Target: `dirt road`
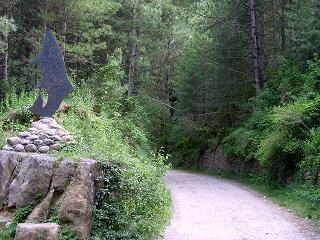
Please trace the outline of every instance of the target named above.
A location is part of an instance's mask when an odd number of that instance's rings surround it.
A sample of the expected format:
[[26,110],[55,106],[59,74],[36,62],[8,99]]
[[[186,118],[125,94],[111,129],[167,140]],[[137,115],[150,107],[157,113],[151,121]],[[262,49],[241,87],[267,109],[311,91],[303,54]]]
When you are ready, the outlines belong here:
[[208,176],[180,171],[171,171],[166,178],[169,187],[172,194],[174,205],[172,222],[168,227],[164,237],[165,240],[320,240],[320,235],[314,232],[308,222],[297,218],[283,209],[271,203],[270,201],[238,184]]

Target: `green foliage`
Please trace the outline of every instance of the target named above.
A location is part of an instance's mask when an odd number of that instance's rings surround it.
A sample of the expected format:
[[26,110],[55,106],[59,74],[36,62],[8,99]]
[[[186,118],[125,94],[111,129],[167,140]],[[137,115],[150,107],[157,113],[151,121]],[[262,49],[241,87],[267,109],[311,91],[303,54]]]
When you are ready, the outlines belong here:
[[119,110],[122,99],[126,90],[126,88],[121,85],[121,81],[123,76],[123,71],[121,66],[122,62],[122,53],[120,49],[117,49],[109,59],[107,64],[101,68],[99,73],[94,78],[92,85],[96,87],[94,88],[95,102],[95,111],[98,112],[103,111],[107,111],[111,112],[115,110]]
[[320,111],[320,98],[318,90],[318,85],[319,59],[313,61],[308,63],[308,67],[304,70],[298,68],[296,64],[289,64],[286,60],[275,78],[269,82],[267,87],[260,97],[254,104],[254,111],[246,122],[226,136],[223,141],[226,151],[241,158],[249,160],[258,160],[265,173],[270,179],[286,183],[298,172],[304,177],[306,173],[313,183],[317,183],[319,171],[319,167],[317,147],[318,141],[318,129],[320,125],[319,117]]
[[[94,213],[93,239],[155,239],[161,232],[163,225],[163,220],[168,221],[170,214],[169,208],[162,206],[168,206],[168,202],[169,196],[163,185],[159,180],[166,168],[158,166],[159,172],[155,175],[154,169],[148,169],[148,166],[141,166],[134,171],[130,171],[130,167],[126,169],[121,166],[112,166],[109,164],[105,164],[104,171],[107,177],[104,181],[104,186],[98,194],[98,201]],[[161,213],[166,219],[155,218],[156,214]],[[136,200],[133,196],[139,197]]]
[[25,207],[17,209],[15,213],[14,217],[11,223],[2,230],[0,232],[0,239],[3,240],[11,240],[15,236],[16,228],[18,224],[23,222],[31,212],[33,209],[34,205],[30,205]]
[[19,94],[19,95],[13,92],[11,94],[7,94],[5,98],[0,102],[0,146],[4,145],[6,137],[16,135],[20,131],[22,131],[29,127],[32,121],[32,113],[28,110],[28,106],[31,106],[36,97],[35,95],[23,92]]
[[171,125],[170,134],[167,140],[167,151],[171,153],[170,157],[172,164],[176,167],[190,168],[191,167],[197,166],[199,158],[205,151],[213,145],[209,140],[215,135],[214,128],[206,127],[207,126],[200,127],[196,127],[192,121],[188,119],[178,119]]
[[7,41],[8,43],[8,39],[7,39],[10,33],[16,31],[16,26],[14,20],[11,18],[9,19],[6,17],[1,16],[0,19],[0,36],[2,39],[0,38],[0,53],[3,53],[5,49],[6,50],[4,45]]
[[79,240],[79,239],[75,234],[70,228],[66,226],[62,226],[61,229],[60,233],[59,240]]
[[304,149],[305,157],[299,166],[301,170],[300,172],[300,176],[302,179],[306,179],[309,183],[316,185],[319,181],[320,175],[319,177],[320,171],[320,153],[319,149],[320,139],[320,128],[318,127],[316,128],[311,130],[311,135],[304,145]]

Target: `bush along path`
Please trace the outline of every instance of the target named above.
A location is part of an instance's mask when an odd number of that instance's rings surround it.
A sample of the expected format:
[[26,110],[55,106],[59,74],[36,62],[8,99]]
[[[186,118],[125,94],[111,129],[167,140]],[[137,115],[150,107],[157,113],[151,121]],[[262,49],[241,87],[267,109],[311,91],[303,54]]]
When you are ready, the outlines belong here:
[[167,183],[171,191],[174,204],[173,213],[173,217],[164,236],[164,240],[315,240],[320,239],[320,234],[315,231],[308,221],[299,219],[285,210],[273,204],[267,199],[235,183],[228,181],[219,179],[209,176],[179,171],[172,171],[166,176]]

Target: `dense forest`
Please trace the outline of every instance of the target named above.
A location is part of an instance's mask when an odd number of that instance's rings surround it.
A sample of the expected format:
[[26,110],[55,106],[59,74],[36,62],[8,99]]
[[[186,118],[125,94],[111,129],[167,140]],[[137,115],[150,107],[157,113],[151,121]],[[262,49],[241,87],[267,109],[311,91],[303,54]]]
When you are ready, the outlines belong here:
[[[143,209],[159,198],[157,194],[145,196],[142,189],[152,186],[160,192],[165,192],[159,180],[166,168],[163,162],[170,163],[175,167],[194,168],[204,151],[220,144],[226,153],[246,163],[259,164],[259,171],[252,172],[265,184],[276,184],[280,186],[291,184],[303,184],[303,199],[309,199],[313,209],[320,208],[320,58],[320,3],[316,0],[198,0],[2,0],[0,4],[0,65],[1,71],[0,88],[2,135],[10,128],[20,128],[20,123],[9,123],[10,115],[19,105],[21,122],[33,117],[26,109],[36,96],[35,87],[41,76],[38,69],[30,62],[40,50],[44,34],[48,30],[52,30],[58,39],[67,67],[69,78],[77,89],[69,103],[77,110],[64,120],[68,126],[86,127],[83,133],[89,138],[105,139],[105,134],[110,134],[120,143],[124,137],[127,143],[111,146],[106,142],[110,149],[101,151],[105,147],[103,140],[91,149],[85,149],[86,139],[80,145],[81,152],[91,152],[94,157],[124,158],[130,155],[141,159],[144,164],[151,155],[158,160],[150,164],[150,169],[141,169],[139,174],[134,170],[129,174],[136,174],[135,182],[142,176],[153,176],[151,180],[140,183],[146,185],[135,188],[134,183],[128,183],[128,195],[138,192],[139,197],[145,199],[144,206],[132,202],[139,214],[132,216],[132,210],[115,204],[113,211],[124,214],[121,219],[111,220],[113,228],[108,230],[109,236],[118,236],[118,230],[136,221],[136,225],[123,234],[121,238],[144,234],[148,240],[159,227],[161,221],[148,229],[144,227],[142,218],[152,219],[160,211],[155,204],[153,213],[145,213]],[[155,202],[167,205],[168,199],[163,198]],[[114,153],[123,148],[124,153],[114,157]],[[99,224],[94,234],[100,235]],[[102,128],[94,128],[98,121]],[[312,218],[320,218],[319,212]],[[169,217],[162,214],[158,219]]]

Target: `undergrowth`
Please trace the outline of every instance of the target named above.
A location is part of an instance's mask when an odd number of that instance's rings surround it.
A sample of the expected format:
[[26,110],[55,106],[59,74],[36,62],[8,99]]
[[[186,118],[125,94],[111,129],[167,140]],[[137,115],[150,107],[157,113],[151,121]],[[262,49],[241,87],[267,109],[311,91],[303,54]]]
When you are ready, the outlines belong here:
[[18,224],[23,222],[31,212],[34,206],[32,205],[28,205],[28,206],[21,208],[17,209],[15,213],[14,217],[11,223],[4,228],[4,229],[0,231],[0,239],[3,240],[11,240],[15,236],[16,228]]

